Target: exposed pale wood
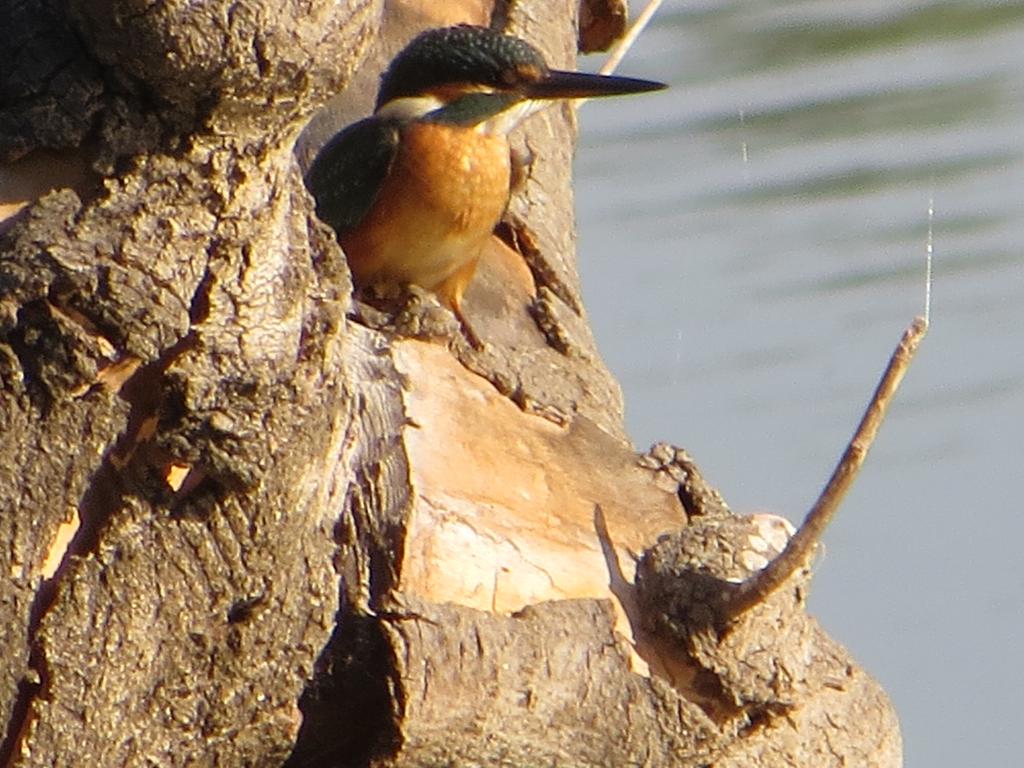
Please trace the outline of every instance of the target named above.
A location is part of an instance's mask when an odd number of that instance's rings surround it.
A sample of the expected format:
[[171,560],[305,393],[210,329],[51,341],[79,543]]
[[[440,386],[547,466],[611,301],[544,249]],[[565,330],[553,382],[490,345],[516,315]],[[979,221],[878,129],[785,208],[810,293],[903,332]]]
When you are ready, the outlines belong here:
[[467,371],[440,346],[410,341],[394,345],[395,366],[408,383],[402,397],[410,424],[403,435],[412,464],[410,480],[415,497],[402,565],[401,590],[431,602],[450,602],[505,614],[544,600],[571,598],[611,598],[608,571],[593,522],[594,503],[601,503],[622,559],[630,563],[629,551],[639,551],[659,535],[684,525],[684,512],[674,491],[657,486],[650,471],[638,467],[634,452],[580,417],[566,428],[522,411],[483,379]]

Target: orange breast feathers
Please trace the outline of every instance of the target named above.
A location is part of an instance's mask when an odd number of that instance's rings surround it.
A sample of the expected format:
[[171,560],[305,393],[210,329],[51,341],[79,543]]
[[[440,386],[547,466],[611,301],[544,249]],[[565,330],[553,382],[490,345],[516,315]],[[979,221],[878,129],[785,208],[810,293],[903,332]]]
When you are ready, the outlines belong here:
[[363,222],[340,240],[358,285],[380,281],[412,283],[436,293],[443,303],[458,312],[460,299],[473,274],[483,248],[504,211],[508,201],[510,180],[510,149],[504,136],[491,136],[468,128],[432,123],[412,123],[403,128],[400,145],[389,174]]

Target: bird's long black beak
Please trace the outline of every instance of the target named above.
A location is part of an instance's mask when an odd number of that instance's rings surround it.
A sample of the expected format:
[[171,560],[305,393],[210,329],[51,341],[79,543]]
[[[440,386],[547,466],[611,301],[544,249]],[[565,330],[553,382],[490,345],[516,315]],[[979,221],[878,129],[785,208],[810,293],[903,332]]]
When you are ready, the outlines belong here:
[[629,94],[659,90],[666,88],[666,84],[660,82],[626,77],[601,75],[570,71],[550,70],[539,80],[525,86],[525,94],[529,99],[588,98]]

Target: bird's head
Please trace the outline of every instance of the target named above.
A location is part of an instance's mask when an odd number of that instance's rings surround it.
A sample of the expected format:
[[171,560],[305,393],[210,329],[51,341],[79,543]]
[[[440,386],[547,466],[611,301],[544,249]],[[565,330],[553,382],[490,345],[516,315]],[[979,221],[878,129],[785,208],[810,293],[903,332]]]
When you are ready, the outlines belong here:
[[383,75],[375,114],[405,120],[425,120],[471,127],[486,133],[503,134],[551,100],[619,95],[656,90],[666,87],[662,83],[625,77],[597,75],[550,69],[538,49],[521,39],[480,26],[461,25],[426,31],[415,38],[397,55]]

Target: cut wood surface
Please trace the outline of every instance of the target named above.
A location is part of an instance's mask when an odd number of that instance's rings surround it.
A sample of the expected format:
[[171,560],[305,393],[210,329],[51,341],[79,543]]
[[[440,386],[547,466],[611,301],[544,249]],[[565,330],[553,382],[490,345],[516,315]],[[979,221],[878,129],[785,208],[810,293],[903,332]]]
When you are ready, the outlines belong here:
[[660,534],[683,526],[686,517],[674,489],[655,483],[652,472],[637,465],[636,453],[580,416],[564,427],[521,410],[481,378],[469,372],[439,346],[409,341],[394,345],[396,368],[409,384],[402,394],[409,423],[403,434],[410,461],[410,485],[415,495],[401,567],[403,592],[431,602],[450,602],[505,614],[544,600],[571,598],[610,598],[608,569],[594,521],[594,503],[601,504],[621,560],[631,564],[630,551],[639,552]]

